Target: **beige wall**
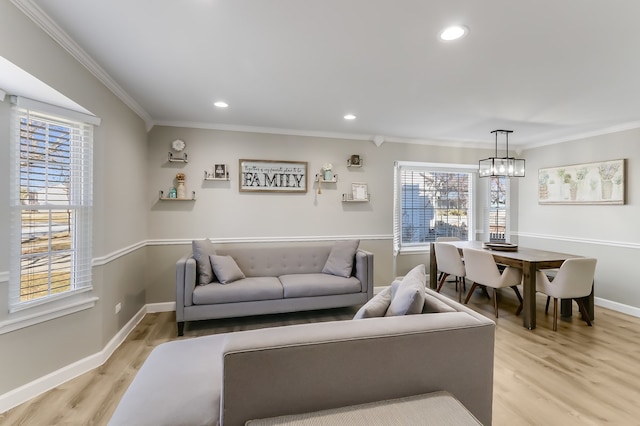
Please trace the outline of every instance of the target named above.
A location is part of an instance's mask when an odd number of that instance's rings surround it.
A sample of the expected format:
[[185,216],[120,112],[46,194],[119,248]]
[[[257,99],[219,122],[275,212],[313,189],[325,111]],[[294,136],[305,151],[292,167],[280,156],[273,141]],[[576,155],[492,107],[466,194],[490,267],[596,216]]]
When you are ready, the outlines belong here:
[[[0,395],[8,391],[101,351],[127,320],[146,303],[144,297],[146,282],[144,278],[146,248],[136,250],[124,257],[118,257],[115,253],[146,239],[146,197],[148,193],[146,179],[146,131],[144,122],[127,107],[79,63],[19,11],[9,1],[1,1],[0,6],[0,55],[89,110],[102,119],[102,124],[95,130],[94,187],[94,259],[98,264],[93,271],[94,295],[100,298],[95,307],[50,321],[0,335]],[[9,134],[8,129],[9,97],[0,105],[0,197],[5,201],[0,204],[0,241],[6,242],[0,248],[0,276],[6,277],[9,268],[8,253],[9,220],[8,195],[9,169],[8,156]],[[0,322],[7,319],[8,285],[5,278],[0,283]],[[115,316],[114,307],[117,302],[124,302],[122,312]]]
[[[638,184],[640,180],[640,128],[527,150],[526,155],[528,175],[520,183],[519,214],[519,240],[522,245],[597,257],[595,294],[606,306],[618,308],[606,302],[620,303],[635,308],[637,314],[640,310],[640,287],[636,285],[637,277],[636,265],[640,246],[640,228],[637,223],[640,212],[640,188]],[[537,170],[543,168],[618,159],[627,158],[627,201],[625,205],[539,205],[537,199]]]

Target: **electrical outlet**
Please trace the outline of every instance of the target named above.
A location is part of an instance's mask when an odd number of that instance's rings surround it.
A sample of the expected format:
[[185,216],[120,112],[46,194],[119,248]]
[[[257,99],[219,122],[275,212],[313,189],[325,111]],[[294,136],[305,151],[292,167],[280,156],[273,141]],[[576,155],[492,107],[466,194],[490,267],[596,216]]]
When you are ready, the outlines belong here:
[[115,306],[115,314],[118,314],[121,310],[121,303],[117,303]]

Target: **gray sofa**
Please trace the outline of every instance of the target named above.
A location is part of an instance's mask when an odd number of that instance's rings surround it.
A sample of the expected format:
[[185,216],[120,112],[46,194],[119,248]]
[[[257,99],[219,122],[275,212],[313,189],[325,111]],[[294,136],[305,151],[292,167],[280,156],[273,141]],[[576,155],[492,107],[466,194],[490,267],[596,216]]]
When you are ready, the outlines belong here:
[[305,324],[236,332],[168,342],[156,347],[145,362],[119,404],[111,420],[110,425],[242,425],[249,420],[310,412],[443,391],[453,395],[483,424],[491,425],[492,415],[494,341],[495,323],[458,303],[427,289],[427,294],[452,308],[447,312]]
[[359,249],[355,253],[350,277],[338,276],[322,272],[336,243],[286,243],[272,244],[243,245],[239,247],[216,247],[215,255],[232,257],[246,278],[225,284],[216,281],[198,286],[198,271],[193,252],[176,261],[176,318],[179,336],[183,335],[184,322],[200,320],[344,307],[366,303],[373,296],[373,254]]

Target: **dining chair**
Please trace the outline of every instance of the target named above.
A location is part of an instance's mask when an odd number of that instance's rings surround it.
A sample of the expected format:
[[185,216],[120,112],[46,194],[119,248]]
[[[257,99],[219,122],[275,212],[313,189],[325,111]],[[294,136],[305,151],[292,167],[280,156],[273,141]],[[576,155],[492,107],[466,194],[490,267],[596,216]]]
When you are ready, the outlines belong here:
[[498,289],[508,287],[513,289],[519,301],[519,306],[515,315],[519,315],[522,310],[523,306],[522,298],[517,286],[521,284],[522,278],[522,274],[521,270],[513,267],[507,266],[501,274],[492,254],[489,251],[465,248],[464,247],[463,254],[465,260],[466,278],[474,281],[463,303],[467,304],[476,287],[478,286],[493,287],[493,292],[495,316],[498,318]]
[[593,258],[572,258],[564,261],[552,280],[542,271],[537,271],[536,282],[536,291],[543,293],[547,295],[547,301],[544,313],[548,313],[549,301],[552,297],[554,301],[554,308],[553,331],[557,331],[558,307],[558,299],[574,299],[577,303],[583,320],[587,322],[588,326],[592,326],[586,307],[582,298],[590,295],[592,290],[597,259]]
[[443,285],[449,275],[455,277],[456,291],[458,291],[458,285],[460,281],[462,287],[459,292],[458,299],[461,303],[462,296],[462,292],[466,290],[465,279],[466,274],[465,267],[457,247],[454,246],[445,242],[436,242],[434,245],[438,269],[442,272],[440,277],[438,286],[436,291],[440,292]]

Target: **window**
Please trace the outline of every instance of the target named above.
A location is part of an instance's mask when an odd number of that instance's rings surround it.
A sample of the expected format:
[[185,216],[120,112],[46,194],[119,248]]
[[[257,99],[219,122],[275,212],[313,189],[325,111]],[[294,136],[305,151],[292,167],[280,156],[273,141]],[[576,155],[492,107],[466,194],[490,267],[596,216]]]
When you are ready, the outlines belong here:
[[440,236],[456,236],[465,241],[472,235],[473,201],[473,179],[478,167],[419,163],[397,162],[395,169],[394,202],[394,250],[396,254],[404,249],[418,248],[423,249]]
[[38,106],[43,105],[43,109],[61,109],[21,98],[13,98],[12,120],[10,201],[11,205],[11,230],[10,311],[16,311],[44,302],[91,289],[91,265],[92,165],[93,125],[61,115],[41,111]]
[[488,229],[490,241],[501,242],[506,242],[507,226],[508,217],[507,212],[508,186],[509,180],[505,177],[490,177],[489,200],[489,210],[488,214],[489,224]]

